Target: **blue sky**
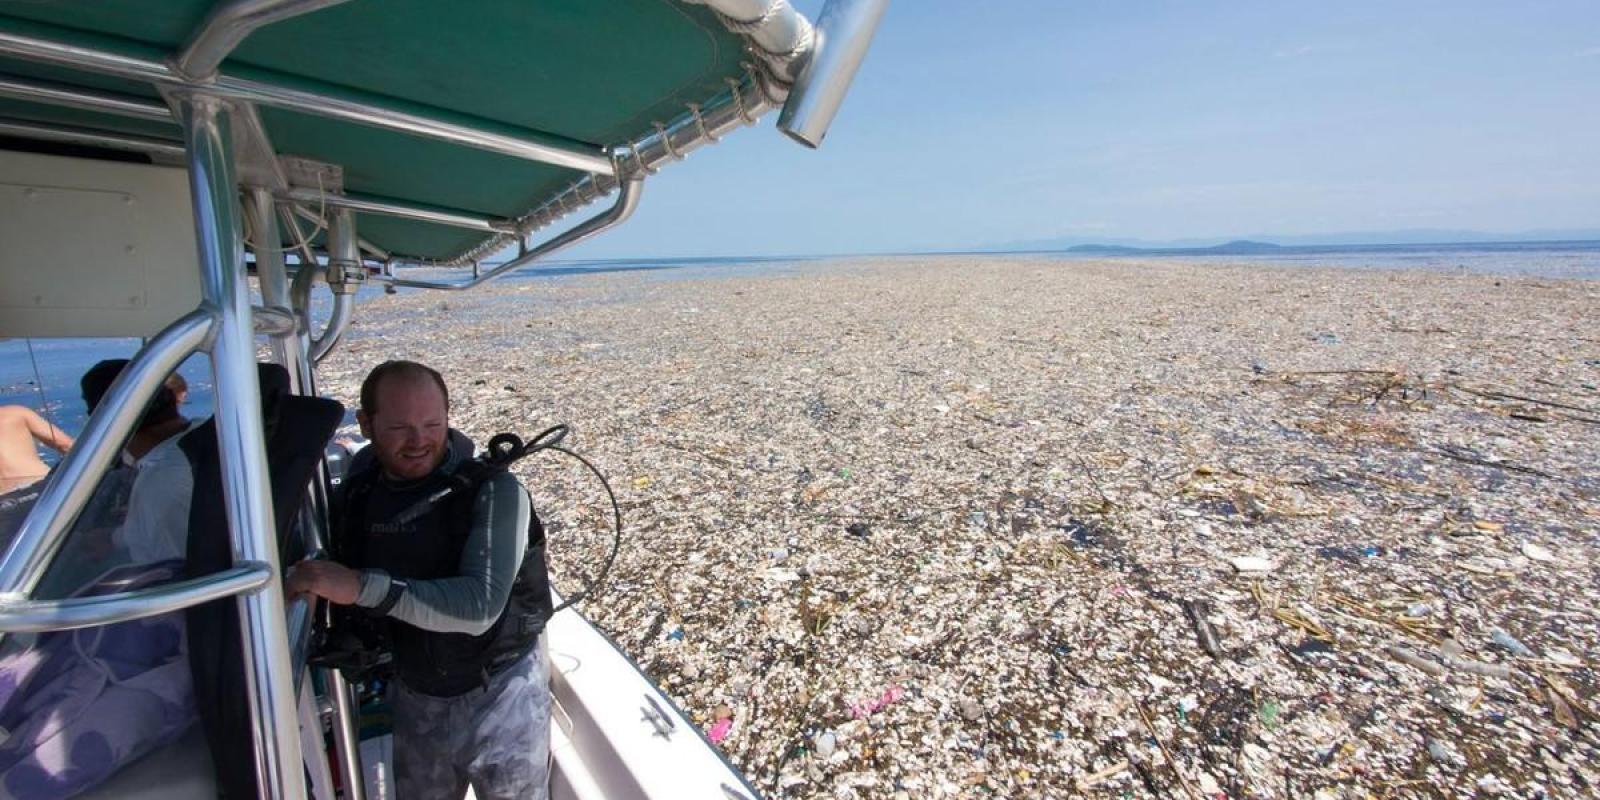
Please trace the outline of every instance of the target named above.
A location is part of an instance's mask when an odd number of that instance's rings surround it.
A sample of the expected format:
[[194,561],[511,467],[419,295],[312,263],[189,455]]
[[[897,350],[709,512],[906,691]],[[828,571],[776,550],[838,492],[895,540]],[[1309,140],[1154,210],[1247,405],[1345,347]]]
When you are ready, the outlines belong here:
[[[1600,227],[1600,3],[1593,2],[1151,2],[971,2],[900,0],[892,3],[854,86],[821,151],[808,151],[775,132],[775,114],[649,179],[641,208],[627,226],[571,252],[578,258],[845,253],[968,248],[1056,238],[1162,240],[1429,228],[1507,232]],[[821,2],[802,0],[794,4],[814,20]]]

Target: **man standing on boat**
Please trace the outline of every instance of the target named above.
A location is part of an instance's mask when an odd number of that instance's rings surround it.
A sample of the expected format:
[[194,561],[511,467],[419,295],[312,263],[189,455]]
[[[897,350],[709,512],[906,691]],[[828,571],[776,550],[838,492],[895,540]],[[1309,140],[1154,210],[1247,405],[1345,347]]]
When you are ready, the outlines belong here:
[[362,385],[358,420],[375,456],[345,478],[334,528],[333,551],[343,563],[306,560],[289,572],[287,592],[314,595],[387,620],[394,651],[393,715],[396,788],[400,800],[462,797],[469,783],[478,798],[547,798],[550,697],[542,631],[552,606],[542,555],[542,537],[526,491],[511,473],[499,471],[474,480],[470,440],[448,427],[448,389],[438,372],[416,362],[390,361],[372,370]]

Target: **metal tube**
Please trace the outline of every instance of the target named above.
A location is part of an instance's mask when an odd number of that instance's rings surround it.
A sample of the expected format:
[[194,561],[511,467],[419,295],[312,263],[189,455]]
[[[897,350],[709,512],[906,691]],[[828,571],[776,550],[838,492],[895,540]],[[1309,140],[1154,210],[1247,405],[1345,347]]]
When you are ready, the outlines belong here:
[[821,12],[816,27],[816,40],[810,56],[790,92],[778,122],[779,129],[796,141],[814,149],[820,145],[846,94],[855,75],[869,48],[871,40],[888,5],[888,0],[828,0]]
[[10,120],[0,120],[0,135],[105,148],[164,156],[169,159],[181,159],[183,155],[183,146],[170,141],[130,134],[122,134],[65,126],[56,126]]
[[252,321],[254,333],[267,335],[274,338],[292,335],[296,328],[296,320],[287,308],[264,306],[253,309]]
[[[319,266],[315,253],[311,249],[309,238],[304,236],[294,216],[302,214],[310,215],[298,206],[283,205],[279,207],[280,218],[295,240],[295,246],[303,265],[309,265],[314,269]],[[298,269],[295,274],[296,279],[300,273]],[[293,298],[293,288],[291,284],[291,298]],[[319,223],[321,218],[315,218]]]
[[312,340],[310,353],[313,363],[319,364],[333,349],[348,326],[353,314],[353,294],[335,293],[333,297],[333,307],[329,321],[321,334]]
[[172,62],[173,71],[191,81],[204,82],[214,78],[218,66],[246,37],[257,29],[271,23],[342,3],[347,0],[235,0],[214,6],[198,29],[194,31],[182,51]]
[[66,85],[22,80],[8,77],[0,77],[0,96],[14,99],[164,122],[173,122],[170,110],[164,105],[156,101],[83,89]]
[[379,197],[357,194],[344,194],[324,193],[312,188],[298,187],[277,193],[280,199],[302,203],[317,204],[331,208],[343,208],[365,213],[372,213],[493,233],[514,231],[515,226],[512,221],[491,218],[465,211],[411,204]]
[[[314,364],[319,363],[332,351],[348,326],[353,312],[354,296],[360,280],[364,280],[359,247],[356,239],[354,212],[347,208],[335,208],[332,212],[327,238],[329,255],[326,277],[334,298],[334,305],[329,322],[322,334],[311,341],[310,354]],[[357,273],[353,281],[349,275],[352,270]]]
[[242,248],[239,209],[226,105],[211,96],[192,95],[176,97],[188,154],[203,303],[219,312],[217,334],[210,350],[215,386],[215,415],[224,497],[235,564],[255,562],[268,566],[272,578],[262,591],[240,597],[241,633],[253,727],[258,783],[266,797],[300,800],[305,796],[293,685],[294,669],[289,660],[285,612],[265,450],[263,424]]
[[107,471],[120,454],[120,446],[134,430],[148,402],[165,380],[188,356],[205,346],[216,324],[212,314],[199,309],[177,320],[152,338],[117,377],[74,445],[53,471],[28,517],[17,531],[0,564],[0,600],[18,600],[29,596],[44,574],[60,546]]
[[[281,239],[277,224],[276,207],[270,191],[258,188],[249,190],[246,196],[246,207],[256,239],[255,249],[258,279],[264,304],[289,310],[293,322],[289,336],[272,338],[271,344],[275,361],[284,366],[290,377],[291,391],[302,394],[315,394],[301,389],[306,356],[298,315],[294,311],[280,243]],[[327,508],[323,476],[320,469],[311,481],[308,502],[312,517],[299,527],[307,554],[320,554],[324,549],[324,521]],[[291,606],[290,620],[291,662],[297,666],[297,683],[310,634],[310,611],[303,602],[295,601]]]
[[[293,309],[281,245],[282,239],[277,222],[276,207],[270,191],[260,188],[249,189],[246,195],[246,212],[251,222],[250,226],[255,238],[254,252],[258,281],[264,306]],[[273,337],[271,345],[275,361],[285,367],[292,379],[299,374],[300,352],[292,336],[288,338]]]
[[211,95],[261,104],[449,142],[522,159],[548,163],[585,172],[612,174],[611,160],[597,148],[577,144],[540,141],[530,137],[531,131],[500,132],[366,103],[224,75],[205,85],[185,81],[160,61],[116,54],[102,50],[7,32],[0,32],[0,55],[60,65],[168,86],[189,88]]
[[613,206],[563,233],[515,258],[463,283],[448,283],[380,277],[381,281],[397,286],[454,290],[468,289],[492,279],[499,275],[538,260],[556,252],[591,238],[625,221],[637,207],[642,188],[643,176],[638,174],[625,181]]
[[360,249],[371,255],[375,260],[384,261],[391,257],[389,252],[366,239],[358,236],[357,239]]
[[260,563],[249,563],[201,577],[128,592],[57,600],[40,600],[0,604],[0,633],[22,633],[70,630],[136,620],[183,609],[232,595],[256,591],[272,579],[270,568]]
[[323,671],[326,689],[333,702],[333,728],[335,752],[340,764],[342,781],[345,789],[344,800],[365,800],[365,780],[360,759],[357,714],[351,699],[351,688],[338,669],[330,669]]
[[289,661],[295,667],[294,683],[297,694],[303,675],[308,671],[306,661],[308,657],[311,638],[313,633],[312,617],[313,607],[304,598],[298,597],[290,601],[287,612],[287,629],[289,648]]
[[[772,108],[760,86],[752,80],[730,86],[730,90],[702,106],[698,115],[691,113],[682,115],[659,131],[618,150],[618,171],[632,175],[652,174],[660,166],[675,161],[741,127],[752,123]],[[518,233],[525,236],[556,222],[575,208],[581,208],[596,198],[614,190],[618,184],[617,178],[604,175],[590,175],[578,181],[565,191],[518,220]],[[505,235],[491,239],[447,260],[457,264],[482,258],[517,241],[519,236]]]
[[317,274],[325,268],[313,261],[307,264],[302,264],[294,274],[290,289],[291,303],[298,320],[298,346],[308,357],[302,361],[299,378],[300,385],[296,390],[303,394],[315,394],[314,360],[309,357],[312,342],[311,331],[312,322],[310,304],[310,294]]
[[710,7],[724,18],[729,29],[748,38],[762,57],[787,84],[798,71],[799,64],[813,39],[812,27],[805,17],[792,8],[786,0],[684,0]]

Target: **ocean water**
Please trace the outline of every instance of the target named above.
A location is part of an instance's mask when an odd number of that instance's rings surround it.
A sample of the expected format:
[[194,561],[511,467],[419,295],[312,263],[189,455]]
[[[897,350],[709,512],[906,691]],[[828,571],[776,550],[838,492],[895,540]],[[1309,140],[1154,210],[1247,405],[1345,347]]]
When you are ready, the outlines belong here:
[[[1214,263],[1394,270],[1405,269],[1452,273],[1496,274],[1564,279],[1600,280],[1600,242],[1580,242],[1284,247],[1265,253],[1230,253],[1211,250],[1154,250],[1118,255],[1067,253],[992,254],[996,257],[1053,255],[1065,258],[1175,260]],[[141,346],[138,339],[0,339],[0,404],[23,404],[40,411],[71,434],[80,432],[86,419],[77,381],[85,370],[103,358],[130,357]],[[826,259],[802,257],[768,258],[697,258],[561,261],[516,270],[497,280],[497,284],[568,280],[578,276],[612,273],[648,273],[666,280],[800,273]],[[180,369],[191,389],[183,413],[196,418],[211,413],[212,385],[209,364],[202,354],[188,359]],[[325,318],[331,302],[320,293],[312,313]],[[368,285],[358,296],[358,303],[382,294],[382,286]],[[460,272],[434,272],[429,278],[459,280]],[[400,289],[405,293],[425,290]]]
[[1421,270],[1439,272],[1527,276],[1564,279],[1600,280],[1600,241],[1528,242],[1392,245],[1316,246],[1286,246],[1267,252],[1230,253],[1224,250],[1201,249],[1151,250],[1127,254],[1106,255],[1066,252],[1060,255],[1073,258],[1113,258],[1180,260],[1198,263],[1254,264],[1289,267],[1295,266],[1387,270]]

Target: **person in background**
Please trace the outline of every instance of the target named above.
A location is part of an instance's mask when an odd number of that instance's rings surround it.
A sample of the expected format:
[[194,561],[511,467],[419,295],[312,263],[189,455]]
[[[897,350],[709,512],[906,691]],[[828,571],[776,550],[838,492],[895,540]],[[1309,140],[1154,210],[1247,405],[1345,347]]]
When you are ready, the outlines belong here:
[[[120,521],[115,540],[131,563],[146,563],[184,556],[188,526],[188,502],[194,480],[186,458],[177,446],[178,438],[197,424],[180,414],[177,387],[186,394],[188,385],[170,375],[146,408],[139,424],[124,446],[124,464],[133,468],[126,489],[99,493],[106,496],[91,501],[91,508],[103,507],[115,517],[115,509],[125,502],[125,520]],[[129,361],[125,359],[110,359],[96,364],[82,377],[81,386],[86,405],[92,414]]]
[[42,444],[64,454],[73,444],[73,439],[30,408],[19,405],[0,406],[0,495],[4,495],[31,485],[44,477],[50,471],[36,450],[36,444]]
[[[125,462],[132,464],[143,458],[158,445],[191,427],[191,422],[178,411],[188,395],[187,382],[175,371],[167,377],[163,386],[147,406],[144,415],[124,448]],[[129,363],[129,359],[107,359],[96,364],[87,371],[80,380],[80,388],[87,411],[93,415],[113,383]]]
[[181,408],[187,401],[189,394],[188,385],[185,378],[179,372],[173,372],[165,381],[166,387],[172,391],[175,397],[176,404]]

